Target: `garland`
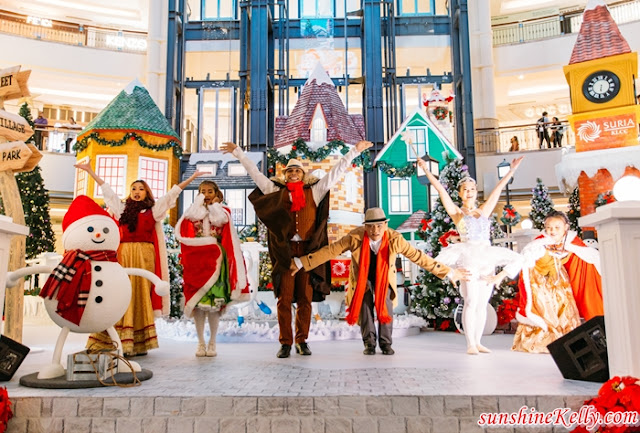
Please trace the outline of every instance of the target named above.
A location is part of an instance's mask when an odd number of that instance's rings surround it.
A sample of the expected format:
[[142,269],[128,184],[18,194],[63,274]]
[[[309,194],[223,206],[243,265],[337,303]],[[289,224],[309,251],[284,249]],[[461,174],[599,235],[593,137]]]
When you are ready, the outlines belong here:
[[432,110],[433,115],[435,116],[437,120],[445,120],[448,114],[449,114],[449,110],[445,107],[441,106],[438,106]]
[[411,177],[415,174],[416,170],[416,163],[412,162],[408,162],[405,166],[399,168],[392,165],[383,161],[379,161],[376,166],[384,173],[391,178],[396,177],[403,177],[401,178]]
[[[305,141],[299,137],[293,144],[289,153],[283,155],[274,148],[267,149],[267,161],[268,173],[273,176],[277,162],[285,166],[290,159],[297,158],[307,159],[314,162],[319,162],[324,160],[332,153],[337,150],[343,155],[349,152],[350,147],[340,140],[333,140],[315,151],[309,148]],[[362,166],[365,172],[369,172],[373,169],[370,152],[368,151],[362,153],[352,161],[352,167]]]
[[598,195],[594,203],[596,208],[597,208],[604,205],[612,203],[616,201],[614,196],[613,195],[612,191],[606,191],[608,192],[601,193]]
[[180,158],[182,155],[182,148],[180,143],[173,139],[162,145],[154,145],[147,143],[143,137],[135,132],[128,132],[119,140],[108,140],[100,136],[98,132],[94,131],[84,137],[73,146],[73,151],[80,152],[84,150],[88,147],[90,138],[100,145],[115,147],[123,146],[128,140],[137,141],[140,146],[144,148],[156,151],[168,150],[172,147],[175,158]]
[[521,219],[521,215],[516,211],[513,205],[509,204],[504,207],[502,216],[500,220],[502,223],[510,227],[513,227],[519,223]]

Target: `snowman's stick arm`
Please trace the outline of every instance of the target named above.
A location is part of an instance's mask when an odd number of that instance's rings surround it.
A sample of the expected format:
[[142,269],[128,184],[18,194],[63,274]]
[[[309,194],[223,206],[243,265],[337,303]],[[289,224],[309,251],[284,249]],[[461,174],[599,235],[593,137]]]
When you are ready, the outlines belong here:
[[50,273],[54,270],[55,266],[41,265],[37,265],[33,266],[30,266],[18,269],[12,272],[8,272],[6,282],[6,287],[13,287],[18,284],[19,280],[24,277],[28,275],[38,274],[43,273]]
[[169,294],[169,283],[161,279],[153,273],[147,270],[139,268],[124,268],[126,274],[132,276],[136,276],[148,279],[151,283],[155,285],[155,289],[156,293],[160,296],[164,296]]

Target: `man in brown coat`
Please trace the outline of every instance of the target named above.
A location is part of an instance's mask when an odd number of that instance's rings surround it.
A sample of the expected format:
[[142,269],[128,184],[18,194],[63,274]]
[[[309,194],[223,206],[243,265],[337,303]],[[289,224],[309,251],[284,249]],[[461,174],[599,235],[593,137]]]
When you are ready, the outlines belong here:
[[[413,262],[442,279],[446,277],[455,282],[469,278],[466,270],[452,269],[436,261],[421,251],[416,249],[397,232],[387,226],[388,219],[381,208],[369,208],[365,214],[364,226],[355,229],[339,240],[312,253],[293,260],[290,267],[293,275],[301,268],[308,271],[347,251],[351,251],[351,263],[346,302],[348,306],[347,322],[352,325],[358,322],[360,326],[365,349],[363,353],[367,355],[374,355],[377,339],[383,354],[394,355],[391,336],[392,332],[393,304],[397,303],[395,259],[399,253]],[[374,321],[374,308],[379,322],[377,336]]]
[[[240,162],[254,181],[258,187],[248,196],[256,213],[268,230],[268,245],[272,266],[272,281],[277,302],[277,311],[280,335],[279,340],[281,347],[276,356],[280,358],[289,357],[292,346],[295,340],[295,351],[301,355],[311,355],[311,351],[306,341],[309,331],[312,310],[311,301],[324,300],[324,296],[330,292],[330,271],[328,266],[319,267],[310,272],[301,272],[293,277],[290,273],[289,268],[292,258],[312,252],[328,244],[327,225],[329,213],[329,191],[343,176],[356,156],[373,145],[369,141],[360,141],[346,154],[341,158],[321,180],[306,173],[301,161],[294,159],[289,160],[283,171],[283,178],[267,178],[235,143],[224,143],[222,150],[226,153],[232,153]],[[295,338],[291,329],[293,301],[297,304],[295,323]]]

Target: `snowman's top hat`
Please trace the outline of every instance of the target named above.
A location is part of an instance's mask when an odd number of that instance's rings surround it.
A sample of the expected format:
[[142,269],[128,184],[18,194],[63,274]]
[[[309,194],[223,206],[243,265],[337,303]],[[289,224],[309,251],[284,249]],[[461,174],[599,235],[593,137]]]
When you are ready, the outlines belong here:
[[73,200],[68,210],[63,219],[62,224],[63,232],[66,232],[70,225],[79,220],[85,217],[96,215],[106,216],[110,218],[110,215],[88,196],[84,195],[80,195]]

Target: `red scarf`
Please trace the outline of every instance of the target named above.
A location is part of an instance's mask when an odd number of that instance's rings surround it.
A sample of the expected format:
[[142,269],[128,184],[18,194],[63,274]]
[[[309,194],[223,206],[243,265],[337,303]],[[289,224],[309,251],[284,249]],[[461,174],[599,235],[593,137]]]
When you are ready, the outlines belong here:
[[[375,307],[378,319],[381,324],[386,324],[391,323],[392,319],[389,315],[386,306],[386,300],[388,295],[389,281],[389,241],[388,232],[384,232],[379,249],[376,266],[376,276],[374,297],[375,301]],[[364,295],[367,288],[368,275],[370,260],[370,254],[369,237],[365,231],[362,245],[357,284],[354,295],[351,302],[346,320],[350,325],[354,325],[358,321]]]
[[290,182],[286,183],[287,188],[291,194],[292,202],[291,211],[296,212],[304,208],[306,204],[306,200],[304,192],[304,185],[302,181],[297,182]]
[[55,297],[58,301],[56,312],[63,318],[79,326],[89,294],[91,282],[91,260],[117,262],[117,256],[116,251],[110,250],[91,251],[71,250],[65,252],[63,259],[50,275],[40,293],[41,297],[51,299]]

